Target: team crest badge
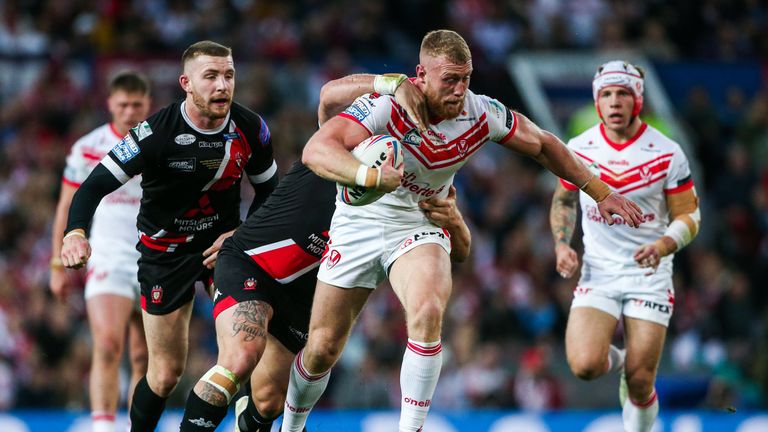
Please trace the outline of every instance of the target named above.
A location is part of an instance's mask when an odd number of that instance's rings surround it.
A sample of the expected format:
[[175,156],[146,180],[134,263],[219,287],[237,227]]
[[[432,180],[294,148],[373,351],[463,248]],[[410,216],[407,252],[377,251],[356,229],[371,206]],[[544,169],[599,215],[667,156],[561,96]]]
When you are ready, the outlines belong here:
[[333,268],[340,260],[341,259],[341,255],[338,251],[338,250],[333,249],[335,250],[331,250],[326,262],[327,269],[329,270]]
[[457,148],[459,152],[462,157],[466,154],[467,148],[468,147],[466,139],[463,139],[458,142]]
[[403,143],[415,146],[420,146],[424,140],[422,138],[416,129],[411,129],[403,136],[402,143]]
[[156,285],[152,288],[151,293],[151,302],[154,304],[158,304],[162,302],[163,290],[162,286]]
[[257,281],[253,278],[249,278],[244,281],[244,283],[243,290],[248,291],[255,290],[257,286]]
[[644,182],[646,183],[650,183],[652,174],[649,167],[645,166],[644,166],[640,168],[640,175]]

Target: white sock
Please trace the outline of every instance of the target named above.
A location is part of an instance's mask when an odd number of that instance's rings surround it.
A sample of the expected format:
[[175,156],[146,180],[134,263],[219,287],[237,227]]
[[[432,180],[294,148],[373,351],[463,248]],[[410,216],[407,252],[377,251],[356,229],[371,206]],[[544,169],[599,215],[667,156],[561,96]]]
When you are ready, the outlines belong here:
[[635,403],[628,397],[623,408],[623,421],[625,432],[650,432],[653,426],[659,411],[659,404],[655,388],[650,397],[644,403]]
[[303,361],[303,350],[298,353],[292,366],[290,375],[289,384],[287,392],[281,429],[282,432],[300,432],[304,427],[309,413],[320,398],[327,386],[330,374],[330,370],[320,374],[313,375],[306,371]]
[[426,418],[438,380],[442,364],[442,346],[440,341],[432,342],[419,342],[408,339],[408,344],[404,355],[401,369],[400,382],[402,395],[401,404],[401,413],[399,427],[399,432],[416,431],[422,427]]
[[115,414],[111,414],[106,412],[98,411],[91,412],[92,428],[92,432],[115,432]]
[[609,345],[608,362],[608,368],[606,373],[611,373],[620,370],[624,365],[625,354],[625,350],[619,348],[613,345]]

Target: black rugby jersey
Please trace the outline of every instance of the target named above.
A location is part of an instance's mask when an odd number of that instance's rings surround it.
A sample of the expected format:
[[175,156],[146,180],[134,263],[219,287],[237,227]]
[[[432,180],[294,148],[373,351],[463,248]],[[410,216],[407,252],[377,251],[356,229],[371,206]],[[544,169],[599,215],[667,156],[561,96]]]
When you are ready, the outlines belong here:
[[236,231],[232,238],[234,245],[247,254],[274,279],[281,283],[288,283],[317,268],[328,240],[328,233],[335,208],[335,184],[316,175],[297,160],[264,204],[245,221]]
[[239,223],[240,181],[244,169],[252,183],[258,184],[271,178],[276,172],[269,129],[260,116],[241,105],[233,103],[227,118],[220,127],[212,130],[202,130],[195,126],[184,110],[184,102],[177,102],[161,110],[130,130],[129,134],[102,160],[102,164],[121,182],[141,173],[143,194],[137,222],[141,242],[149,248],[170,252],[179,248],[193,250],[206,248],[222,233],[237,227]]

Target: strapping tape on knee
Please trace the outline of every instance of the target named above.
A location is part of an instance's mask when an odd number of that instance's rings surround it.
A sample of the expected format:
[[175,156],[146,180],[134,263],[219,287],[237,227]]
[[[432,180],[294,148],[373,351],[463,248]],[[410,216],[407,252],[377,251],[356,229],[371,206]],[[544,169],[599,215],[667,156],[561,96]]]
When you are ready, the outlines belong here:
[[201,379],[201,381],[208,383],[224,394],[227,399],[227,403],[229,403],[240,388],[239,380],[237,379],[236,375],[224,367],[219,365],[214,365]]

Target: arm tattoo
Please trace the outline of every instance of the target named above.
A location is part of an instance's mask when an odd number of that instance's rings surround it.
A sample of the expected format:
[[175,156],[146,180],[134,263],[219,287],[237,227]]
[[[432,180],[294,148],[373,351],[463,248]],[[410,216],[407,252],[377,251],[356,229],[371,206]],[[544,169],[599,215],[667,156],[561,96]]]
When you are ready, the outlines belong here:
[[238,304],[233,316],[233,337],[240,333],[244,333],[244,341],[249,342],[257,338],[266,338],[267,323],[271,313],[271,307],[266,303],[259,301],[247,301]]
[[555,244],[561,243],[570,244],[575,228],[577,216],[579,197],[578,191],[569,191],[560,185],[558,185],[553,196],[550,212],[550,224]]

